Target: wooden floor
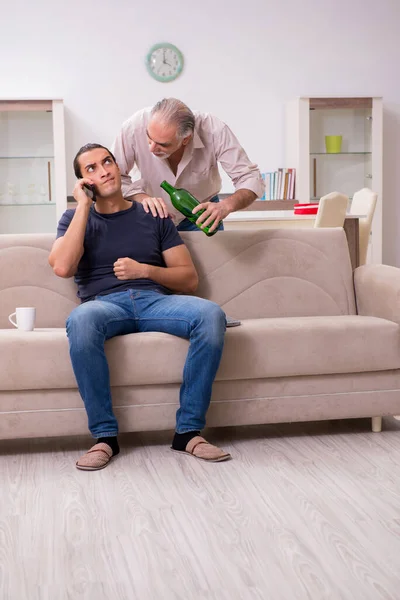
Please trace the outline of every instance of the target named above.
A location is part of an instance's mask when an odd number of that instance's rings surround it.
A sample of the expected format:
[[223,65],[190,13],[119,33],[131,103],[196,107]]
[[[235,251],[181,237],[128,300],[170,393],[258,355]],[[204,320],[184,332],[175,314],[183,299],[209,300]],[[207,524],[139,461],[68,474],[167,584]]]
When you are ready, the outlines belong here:
[[169,451],[170,433],[121,436],[123,451],[107,469],[92,474],[76,470],[73,463],[88,446],[89,438],[0,442],[0,600],[281,600],[400,600],[400,421],[385,418],[383,433],[371,434],[369,420],[342,421],[214,430],[207,435],[230,451],[235,459],[227,463],[209,464]]

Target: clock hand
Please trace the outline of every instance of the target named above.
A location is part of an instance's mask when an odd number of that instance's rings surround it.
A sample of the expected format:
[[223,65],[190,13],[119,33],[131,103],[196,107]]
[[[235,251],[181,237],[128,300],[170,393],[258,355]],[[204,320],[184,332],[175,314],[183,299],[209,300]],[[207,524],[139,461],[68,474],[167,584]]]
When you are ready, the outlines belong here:
[[166,51],[164,49],[163,52],[163,64],[167,64],[169,63],[166,63],[165,56]]

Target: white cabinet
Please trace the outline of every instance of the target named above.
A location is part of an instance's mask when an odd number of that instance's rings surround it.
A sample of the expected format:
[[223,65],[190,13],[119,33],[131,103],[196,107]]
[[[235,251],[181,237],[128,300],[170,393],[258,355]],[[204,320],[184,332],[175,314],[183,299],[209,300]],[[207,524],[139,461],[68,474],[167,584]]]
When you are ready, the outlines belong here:
[[57,223],[67,206],[64,118],[63,100],[0,99],[0,233],[30,233],[55,232]]
[[[382,262],[382,161],[383,129],[382,98],[378,97],[347,98],[341,97],[301,97],[288,103],[286,117],[286,158],[285,163],[296,168],[296,198],[301,202],[318,201],[320,197],[334,191],[346,194],[351,199],[354,193],[363,187],[368,187],[378,194],[378,200],[372,224],[372,243],[369,250],[369,261],[376,263]],[[335,149],[327,147],[326,136],[340,136]]]

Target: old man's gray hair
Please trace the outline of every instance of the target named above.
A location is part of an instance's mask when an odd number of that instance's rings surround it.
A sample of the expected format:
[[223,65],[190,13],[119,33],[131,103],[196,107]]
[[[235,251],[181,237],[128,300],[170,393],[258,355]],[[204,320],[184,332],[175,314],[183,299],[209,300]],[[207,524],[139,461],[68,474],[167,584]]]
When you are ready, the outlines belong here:
[[195,124],[195,118],[193,112],[180,100],[173,98],[165,98],[156,103],[151,112],[151,119],[156,115],[159,119],[168,124],[173,124],[177,126],[177,138],[183,138],[193,133]]

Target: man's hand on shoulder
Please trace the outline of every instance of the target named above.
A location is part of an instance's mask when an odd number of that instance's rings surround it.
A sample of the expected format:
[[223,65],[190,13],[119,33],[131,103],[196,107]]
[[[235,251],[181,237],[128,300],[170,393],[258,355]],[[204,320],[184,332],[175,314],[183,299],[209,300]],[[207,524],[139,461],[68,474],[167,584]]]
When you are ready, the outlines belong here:
[[140,203],[141,203],[146,213],[150,212],[154,217],[158,216],[161,218],[167,218],[171,216],[168,211],[167,206],[162,198],[158,197],[151,197],[146,195],[138,194],[132,198]]
[[115,276],[120,280],[131,280],[135,279],[146,278],[146,265],[138,262],[132,259],[125,257],[126,258],[121,258],[116,261],[113,266]]
[[210,232],[214,231],[218,226],[221,221],[231,212],[228,207],[224,200],[220,202],[205,202],[201,203],[193,209],[193,215],[202,210],[204,211],[196,221],[197,225],[208,226],[212,223],[214,224],[210,228]]

